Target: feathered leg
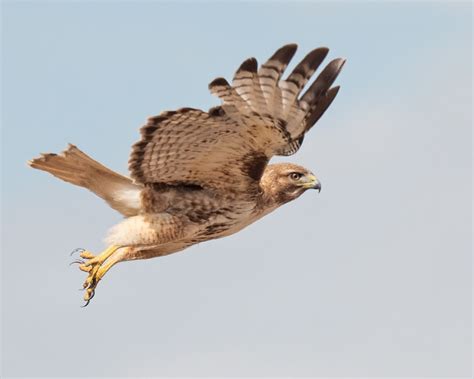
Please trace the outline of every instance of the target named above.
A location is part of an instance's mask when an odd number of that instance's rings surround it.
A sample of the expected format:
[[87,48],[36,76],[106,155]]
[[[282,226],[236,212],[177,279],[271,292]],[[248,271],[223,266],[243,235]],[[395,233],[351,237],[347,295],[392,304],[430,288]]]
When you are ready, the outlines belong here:
[[88,251],[83,250],[80,255],[85,261],[78,261],[80,269],[88,274],[83,286],[85,290],[84,299],[87,305],[94,295],[98,283],[110,268],[118,262],[131,260],[144,259],[165,255],[184,249],[187,245],[179,242],[185,233],[190,233],[194,230],[192,224],[190,229],[183,228],[182,222],[179,218],[166,214],[153,214],[151,215],[141,215],[127,218],[110,230],[107,240],[108,248],[96,256]]

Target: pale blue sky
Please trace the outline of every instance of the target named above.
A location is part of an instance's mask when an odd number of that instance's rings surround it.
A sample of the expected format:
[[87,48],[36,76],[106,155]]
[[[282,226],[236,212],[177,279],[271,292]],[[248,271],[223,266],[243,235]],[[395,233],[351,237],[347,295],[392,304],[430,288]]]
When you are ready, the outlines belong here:
[[[3,1],[2,13],[2,354],[2,376],[278,376],[471,376],[471,192],[472,12],[470,3],[302,2],[214,3]],[[80,286],[85,276],[69,266],[69,252],[77,246],[99,251],[107,229],[121,218],[94,195],[27,167],[25,162],[41,152],[62,150],[69,141],[112,168],[125,174],[130,146],[139,138],[138,128],[148,116],[185,106],[207,109],[219,102],[208,93],[207,84],[218,75],[230,78],[243,59],[254,55],[261,63],[279,46],[293,41],[300,45],[295,61],[317,46],[329,46],[329,59],[341,56],[348,60],[337,82],[342,88],[335,102],[308,137],[298,155],[283,159],[310,167],[324,184],[321,194],[309,193],[234,236],[193,247],[186,252],[155,260],[120,264],[102,282],[90,307],[81,310]]]

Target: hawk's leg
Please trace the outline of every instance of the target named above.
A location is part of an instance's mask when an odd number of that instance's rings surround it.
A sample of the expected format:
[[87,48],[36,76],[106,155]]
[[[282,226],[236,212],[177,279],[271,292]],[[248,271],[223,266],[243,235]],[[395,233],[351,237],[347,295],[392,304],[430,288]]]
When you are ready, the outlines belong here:
[[82,251],[80,255],[83,258],[87,260],[79,266],[80,270],[88,273],[88,275],[82,287],[86,290],[84,297],[87,305],[94,295],[98,283],[109,269],[115,264],[122,260],[123,260],[123,254],[114,254],[121,246],[112,245],[96,256],[88,251]]

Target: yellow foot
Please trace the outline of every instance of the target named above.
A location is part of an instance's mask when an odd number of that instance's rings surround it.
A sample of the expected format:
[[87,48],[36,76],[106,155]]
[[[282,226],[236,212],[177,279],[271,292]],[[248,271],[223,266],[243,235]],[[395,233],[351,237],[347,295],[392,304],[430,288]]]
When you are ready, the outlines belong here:
[[79,263],[79,270],[89,273],[83,285],[84,290],[85,288],[84,301],[86,302],[84,306],[87,306],[95,294],[95,290],[99,282],[105,274],[117,261],[112,259],[110,261],[106,262],[111,255],[121,247],[112,245],[100,254],[95,255],[88,251],[83,249],[77,249],[73,251],[73,253],[80,252],[80,258],[86,259],[74,261],[73,263]]

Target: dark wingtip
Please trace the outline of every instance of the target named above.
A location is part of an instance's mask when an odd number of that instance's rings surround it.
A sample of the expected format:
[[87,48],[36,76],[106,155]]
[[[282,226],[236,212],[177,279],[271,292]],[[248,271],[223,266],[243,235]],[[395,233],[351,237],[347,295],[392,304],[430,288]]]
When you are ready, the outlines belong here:
[[226,86],[224,87],[230,86],[226,79],[222,77],[219,77],[213,80],[213,81],[209,83],[209,89],[210,89],[216,86]]
[[298,46],[296,43],[288,43],[290,44],[286,44],[279,49],[277,50],[284,50],[282,49],[292,50],[294,52],[297,50]]
[[324,54],[325,55],[329,52],[329,48],[324,46],[320,47],[319,47],[312,50],[305,56],[307,57],[311,57],[316,55],[320,55]]
[[[326,93],[329,88],[333,84],[343,67],[346,59],[341,58],[337,58],[333,60],[325,67],[316,80],[307,92],[309,94],[317,90],[313,95],[317,97],[321,94]],[[302,97],[305,98],[306,94]]]
[[292,43],[283,46],[276,51],[271,57],[270,60],[276,60],[286,64],[291,60],[295,53],[298,47],[296,43]]
[[328,88],[333,83],[341,71],[346,61],[345,59],[341,58],[336,58],[329,63],[327,69],[323,70],[323,72],[326,71],[327,78],[328,82]]
[[326,57],[329,51],[328,47],[319,47],[309,52],[303,59],[295,68],[291,74],[290,74],[289,78],[293,77],[296,73],[308,79],[320,65]]
[[340,88],[339,84],[338,86],[333,87],[331,88],[327,91],[326,96],[331,96],[335,97],[337,94]]
[[346,59],[344,58],[337,58],[330,62],[331,67],[339,74],[346,62]]
[[321,101],[310,115],[306,121],[306,128],[305,133],[309,131],[319,120],[329,107],[332,103],[339,92],[340,86],[336,86],[329,89],[324,96]]
[[244,61],[239,68],[238,71],[245,71],[257,73],[258,64],[256,59],[252,57]]
[[324,60],[327,55],[329,51],[329,48],[325,47],[320,47],[311,51],[307,54],[303,60],[304,61],[308,62],[311,68],[311,66],[315,65],[316,62],[320,62],[316,65],[318,66]]

